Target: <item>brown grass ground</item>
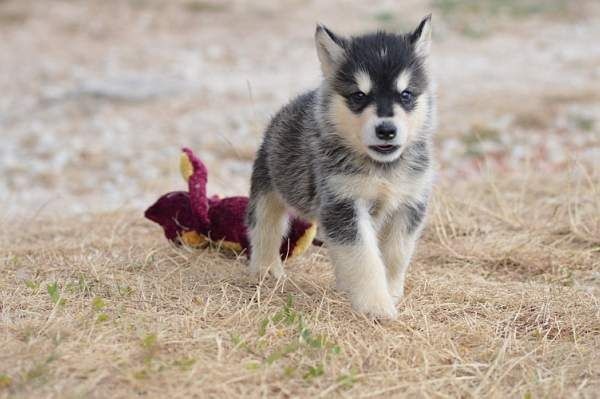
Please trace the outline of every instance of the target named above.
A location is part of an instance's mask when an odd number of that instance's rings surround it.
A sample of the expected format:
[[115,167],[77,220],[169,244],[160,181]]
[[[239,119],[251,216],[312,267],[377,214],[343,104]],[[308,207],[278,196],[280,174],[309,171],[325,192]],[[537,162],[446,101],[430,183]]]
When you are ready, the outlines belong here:
[[28,220],[2,225],[0,291],[0,397],[234,397],[377,397],[405,395],[427,397],[595,397],[600,390],[600,314],[597,295],[600,287],[600,189],[597,176],[579,171],[552,178],[539,176],[480,181],[437,190],[429,223],[408,278],[407,293],[397,321],[375,323],[352,311],[346,299],[332,289],[332,273],[323,248],[287,264],[290,277],[284,281],[268,280],[257,286],[244,274],[245,263],[211,249],[200,251],[170,246],[164,241],[158,228],[131,211],[72,219]]
[[[524,397],[597,397],[600,390],[600,309],[600,173],[565,167],[569,160],[598,165],[600,99],[599,68],[600,3],[593,0],[479,0],[343,1],[207,0],[100,0],[70,1],[0,0],[0,88],[0,398],[145,397]],[[407,294],[398,321],[375,323],[352,311],[346,298],[335,292],[325,248],[288,263],[289,280],[264,282],[257,287],[244,273],[245,262],[210,249],[201,251],[168,246],[157,227],[142,219],[140,210],[162,192],[182,187],[175,164],[180,145],[190,146],[202,156],[211,170],[209,192],[230,195],[247,192],[252,157],[269,116],[291,95],[314,85],[319,76],[311,37],[316,20],[347,34],[373,29],[406,30],[432,10],[435,22],[435,73],[439,86],[438,158],[442,172],[427,228],[408,278]],[[511,178],[526,159],[531,161],[530,171]],[[476,164],[486,161],[490,177],[481,177]],[[118,213],[93,213],[121,207]]]

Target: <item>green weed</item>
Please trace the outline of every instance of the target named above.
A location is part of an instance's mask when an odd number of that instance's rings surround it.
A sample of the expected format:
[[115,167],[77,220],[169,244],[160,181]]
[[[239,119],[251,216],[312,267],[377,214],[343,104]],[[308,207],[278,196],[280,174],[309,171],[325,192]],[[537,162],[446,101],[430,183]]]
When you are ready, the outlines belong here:
[[52,301],[55,305],[63,306],[66,302],[66,300],[62,298],[61,299],[61,295],[57,282],[53,282],[55,283],[49,284],[47,286],[47,291]]

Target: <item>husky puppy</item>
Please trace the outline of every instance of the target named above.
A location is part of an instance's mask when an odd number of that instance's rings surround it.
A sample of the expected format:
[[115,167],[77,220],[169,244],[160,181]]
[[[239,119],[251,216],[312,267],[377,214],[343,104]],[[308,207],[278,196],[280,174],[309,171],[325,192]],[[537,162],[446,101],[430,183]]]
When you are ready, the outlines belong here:
[[337,287],[347,292],[355,309],[376,318],[396,318],[395,304],[403,297],[405,277],[424,219],[433,179],[431,137],[434,126],[434,97],[429,68],[431,33],[431,16],[426,16],[413,32],[401,35],[382,32],[347,38],[335,34],[324,26],[317,25],[315,36],[317,52],[324,78],[320,87],[301,95],[282,108],[273,118],[267,129],[253,166],[250,199],[247,216],[251,248],[250,272],[257,276],[269,270],[277,279],[285,274],[279,256],[279,245],[288,228],[289,211],[317,221],[334,267]]

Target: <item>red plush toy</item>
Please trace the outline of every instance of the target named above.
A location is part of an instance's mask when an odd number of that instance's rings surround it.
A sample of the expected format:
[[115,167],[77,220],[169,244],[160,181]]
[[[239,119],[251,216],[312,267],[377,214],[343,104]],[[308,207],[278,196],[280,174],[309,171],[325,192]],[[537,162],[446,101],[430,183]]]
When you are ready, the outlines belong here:
[[[164,231],[166,238],[178,244],[186,244],[192,246],[197,246],[210,242],[214,242],[237,253],[245,253],[250,257],[250,250],[245,223],[245,213],[249,198],[240,196],[225,198],[221,199],[217,196],[207,197],[206,193],[207,175],[207,170],[204,164],[196,157],[190,149],[184,148],[181,158],[180,166],[183,177],[188,183],[188,191],[178,191],[170,192],[162,196],[150,207],[145,211],[145,217],[161,225]],[[313,241],[316,234],[316,225],[306,222],[293,216],[291,221],[290,230],[281,245],[280,252],[282,259],[298,255],[306,250]]]

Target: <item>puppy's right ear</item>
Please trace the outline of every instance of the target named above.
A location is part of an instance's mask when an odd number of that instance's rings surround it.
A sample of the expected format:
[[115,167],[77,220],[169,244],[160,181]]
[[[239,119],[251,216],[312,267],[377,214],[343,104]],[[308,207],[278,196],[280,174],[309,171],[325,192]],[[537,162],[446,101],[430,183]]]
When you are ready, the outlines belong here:
[[345,53],[344,44],[345,46],[345,39],[337,36],[323,25],[318,24],[316,28],[315,37],[315,41],[318,55],[323,73],[325,78],[329,78],[344,59]]

